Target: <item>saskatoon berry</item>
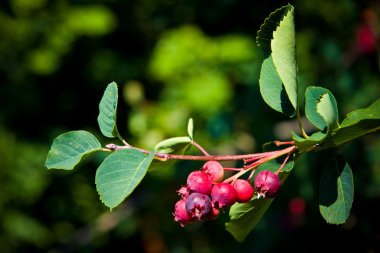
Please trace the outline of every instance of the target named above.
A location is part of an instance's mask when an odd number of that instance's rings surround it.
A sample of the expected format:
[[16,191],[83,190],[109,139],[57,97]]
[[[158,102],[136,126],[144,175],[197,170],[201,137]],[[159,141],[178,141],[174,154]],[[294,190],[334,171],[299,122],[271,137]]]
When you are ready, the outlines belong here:
[[187,185],[188,189],[192,192],[195,192],[207,195],[209,195],[211,191],[212,187],[212,181],[208,174],[206,172],[199,170],[195,171],[192,171],[188,176],[187,181]]
[[222,182],[214,185],[211,192],[211,196],[213,203],[217,206],[221,208],[225,206],[229,206],[234,204],[236,202],[237,198],[237,193],[233,186],[230,184]]
[[263,196],[264,197],[268,198],[272,198],[276,196],[279,191],[281,184],[279,179],[278,176],[271,171],[267,170],[265,170],[258,173],[254,181],[255,190],[257,191],[259,197]]
[[254,190],[251,184],[247,181],[243,179],[237,179],[232,185],[235,189],[237,193],[237,202],[242,203],[248,202],[252,197],[254,193]]
[[185,206],[187,213],[188,213],[194,218],[200,219],[209,217],[213,210],[212,209],[212,203],[210,197],[206,195],[198,193],[193,193],[189,195],[189,196],[186,200]]
[[221,182],[223,179],[224,175],[224,171],[223,167],[219,162],[215,161],[207,161],[202,167],[203,171],[204,171],[211,177],[213,182],[216,183]]
[[189,223],[191,223],[195,221],[195,219],[187,212],[185,207],[186,201],[185,199],[182,199],[177,202],[176,202],[174,210],[174,221],[176,222],[180,222],[180,224],[182,227]]

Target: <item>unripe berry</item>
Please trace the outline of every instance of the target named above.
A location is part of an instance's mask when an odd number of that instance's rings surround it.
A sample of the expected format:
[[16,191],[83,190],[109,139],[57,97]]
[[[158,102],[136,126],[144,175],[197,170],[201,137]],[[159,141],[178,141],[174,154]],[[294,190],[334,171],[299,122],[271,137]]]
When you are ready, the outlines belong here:
[[212,180],[206,172],[199,170],[195,171],[192,171],[188,176],[187,181],[187,185],[188,189],[192,192],[195,192],[207,195],[209,195],[211,191],[212,187]]
[[174,215],[174,221],[176,222],[180,222],[180,225],[183,227],[187,224],[195,221],[195,218],[194,218],[187,212],[185,207],[186,201],[185,199],[182,199],[176,202],[173,215]]
[[227,183],[222,182],[214,185],[211,192],[211,197],[213,202],[217,207],[221,208],[225,206],[229,206],[234,204],[236,202],[237,198],[237,193],[233,186]]
[[217,183],[222,181],[224,177],[224,171],[223,167],[219,162],[215,161],[207,161],[202,167],[203,171],[205,171],[211,178],[214,183]]
[[242,203],[244,203],[250,201],[254,193],[254,190],[251,184],[247,181],[243,179],[237,179],[232,185],[235,189],[237,193],[237,202]]
[[189,196],[186,200],[185,206],[187,213],[189,213],[191,217],[198,219],[207,218],[212,212],[212,203],[210,197],[206,195],[198,193],[193,193],[189,195]]
[[258,173],[254,181],[255,190],[257,191],[258,195],[258,197],[272,198],[276,196],[279,191],[281,184],[281,183],[277,175],[271,171],[267,170],[265,170]]

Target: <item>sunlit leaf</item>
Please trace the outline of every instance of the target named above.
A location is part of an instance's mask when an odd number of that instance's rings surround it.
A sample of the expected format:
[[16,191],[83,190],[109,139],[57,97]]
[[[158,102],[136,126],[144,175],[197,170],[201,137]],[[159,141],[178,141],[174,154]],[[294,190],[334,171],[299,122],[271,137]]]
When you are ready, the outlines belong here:
[[279,8],[273,12],[265,19],[263,24],[261,25],[259,30],[257,34],[256,41],[257,45],[261,48],[267,53],[269,54],[271,51],[271,41],[273,38],[273,33],[277,28],[280,22],[283,18],[286,13],[293,8],[291,5],[287,5],[280,8]]
[[117,83],[111,82],[107,87],[100,102],[99,107],[98,123],[101,131],[104,136],[112,138],[113,137],[120,137],[117,127],[116,117],[117,115],[118,93]]
[[191,117],[188,122],[187,131],[190,139],[193,140],[193,133],[194,129],[193,120]]
[[265,102],[273,109],[279,112],[289,115],[294,115],[295,111],[286,93],[285,89],[273,63],[272,55],[271,55],[265,59],[262,64],[261,69],[259,82],[261,95]]
[[125,198],[129,196],[138,185],[144,177],[154,157],[154,152],[151,152],[149,156],[147,156],[143,153],[134,149],[123,149],[114,152],[103,161],[97,170],[95,179],[97,190],[104,204],[111,209],[119,205]]
[[[178,155],[184,154],[186,150],[190,148],[192,140],[191,138],[187,136],[182,136],[184,137],[175,137],[167,139],[159,143],[155,146],[155,152],[165,154],[180,154]],[[160,160],[154,160],[149,168],[149,171],[153,171],[165,166],[170,166],[177,161],[171,160],[167,161],[163,159],[162,161]]]
[[299,136],[293,132],[292,133],[292,138],[295,143],[296,146],[298,151],[302,153],[306,152],[322,143],[324,143],[323,142],[327,136],[327,134],[320,131],[314,133],[306,139],[302,137]]
[[284,86],[290,101],[294,108],[297,108],[297,99],[298,93],[297,76],[296,53],[296,49],[294,15],[294,8],[289,5],[287,11],[284,15],[277,28],[273,33],[273,38],[271,41],[271,49],[273,61],[274,65],[281,80]]
[[73,131],[60,135],[54,140],[50,150],[49,150],[45,164],[48,169],[61,169],[70,170],[74,168],[85,156],[91,153],[101,150],[101,145],[94,135],[88,132],[81,130],[77,131]]
[[352,112],[347,115],[347,116],[342,122],[339,128],[336,129],[332,134],[331,142],[335,145],[339,145],[352,140],[361,136],[368,134],[373,133],[380,130],[380,99],[378,99],[368,107],[364,109],[359,109]]
[[305,96],[305,112],[306,116],[310,122],[320,130],[325,131],[329,130],[330,131],[334,129],[338,126],[338,113],[337,104],[335,99],[331,92],[327,89],[321,87],[311,86],[306,89]]

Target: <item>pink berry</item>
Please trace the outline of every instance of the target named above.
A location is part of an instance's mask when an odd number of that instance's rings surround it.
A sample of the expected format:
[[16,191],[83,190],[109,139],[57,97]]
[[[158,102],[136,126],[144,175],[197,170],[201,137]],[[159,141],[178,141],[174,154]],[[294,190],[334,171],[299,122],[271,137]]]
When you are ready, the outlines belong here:
[[211,214],[212,210],[212,203],[210,197],[206,195],[198,193],[193,193],[189,195],[189,196],[186,200],[185,206],[187,213],[191,215],[191,217],[198,219],[206,218]]
[[222,182],[214,185],[211,192],[211,197],[213,202],[216,206],[220,208],[233,205],[236,202],[237,198],[237,193],[233,186],[230,184]]
[[195,219],[187,212],[185,207],[186,201],[185,199],[182,199],[177,202],[176,202],[173,215],[174,215],[174,221],[176,222],[180,222],[180,225],[183,227],[187,224],[195,221]]
[[195,192],[207,195],[209,195],[211,191],[212,187],[212,180],[206,172],[199,170],[195,170],[197,171],[192,171],[188,176],[187,181],[187,185],[188,189],[192,192]]
[[232,185],[235,189],[237,193],[237,202],[242,203],[244,203],[250,201],[254,193],[254,190],[251,184],[247,181],[243,179],[237,179]]
[[182,198],[187,198],[190,193],[190,191],[187,186],[183,186],[177,191],[178,193],[181,197]]
[[254,181],[254,187],[258,194],[258,197],[272,198],[276,196],[279,191],[281,184],[281,183],[277,175],[273,173],[274,172],[267,170],[265,170],[258,173]]
[[224,176],[224,171],[223,167],[219,162],[215,161],[207,161],[202,167],[203,171],[204,171],[211,177],[213,182],[216,183],[220,182],[223,180]]

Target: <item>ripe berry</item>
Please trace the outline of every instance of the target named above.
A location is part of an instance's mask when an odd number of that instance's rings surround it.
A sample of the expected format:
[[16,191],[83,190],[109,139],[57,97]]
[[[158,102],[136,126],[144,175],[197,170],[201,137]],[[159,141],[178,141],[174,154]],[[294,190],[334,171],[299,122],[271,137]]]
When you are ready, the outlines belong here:
[[204,171],[211,177],[213,182],[216,183],[221,182],[223,179],[224,175],[224,171],[223,167],[219,162],[215,161],[207,161],[202,167],[203,171]]
[[237,202],[242,203],[248,202],[252,197],[254,193],[254,190],[251,184],[247,181],[243,179],[237,179],[232,185],[235,189],[237,193]]
[[185,207],[188,214],[192,217],[198,219],[207,218],[212,212],[212,203],[210,197],[206,195],[198,193],[193,193],[189,195],[189,196],[186,200]]
[[173,215],[174,215],[174,221],[176,222],[180,222],[180,225],[183,227],[187,224],[195,221],[195,217],[194,219],[186,210],[185,206],[186,200],[182,199],[177,202],[176,202]]
[[206,172],[199,170],[195,171],[193,171],[188,175],[187,182],[187,186],[190,191],[208,195],[210,194],[212,187],[212,180]]
[[213,202],[216,206],[221,208],[225,206],[229,206],[234,204],[236,202],[237,198],[237,193],[233,186],[227,183],[222,182],[214,185],[211,192],[211,197]]
[[276,196],[279,191],[281,184],[280,180],[279,180],[278,176],[271,171],[267,170],[265,170],[258,173],[254,181],[255,190],[257,191],[259,197],[263,196],[264,197],[268,198],[272,198]]

